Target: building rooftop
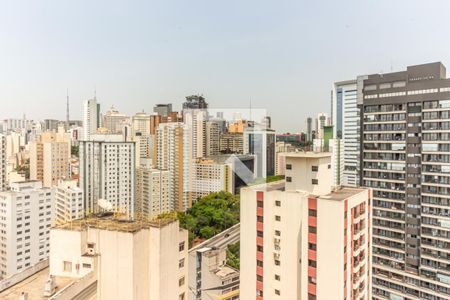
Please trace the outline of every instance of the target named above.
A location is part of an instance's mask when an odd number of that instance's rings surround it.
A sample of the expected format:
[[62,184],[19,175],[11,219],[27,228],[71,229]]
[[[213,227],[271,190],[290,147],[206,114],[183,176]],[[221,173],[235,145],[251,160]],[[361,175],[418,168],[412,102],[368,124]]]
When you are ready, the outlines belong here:
[[[12,286],[6,289],[0,293],[0,299],[5,300],[18,300],[22,292],[28,293],[28,300],[48,299],[43,295],[46,281],[49,277],[49,269],[48,267],[32,275]],[[56,292],[61,290],[74,281],[74,279],[66,277],[54,277],[56,284]]]
[[233,268],[232,268],[228,266],[223,266],[219,268],[217,272],[214,274],[220,278],[224,279],[230,276],[231,275],[239,275],[239,272]]
[[288,157],[292,157],[309,158],[322,158],[331,157],[332,154],[329,152],[289,152],[284,156]]
[[320,196],[319,199],[329,200],[342,201],[352,196],[360,193],[364,191],[367,191],[367,188],[360,188],[346,187],[342,187],[334,190],[328,194],[326,195]]
[[77,231],[84,230],[88,228],[92,228],[113,231],[118,231],[132,233],[137,232],[143,229],[147,229],[151,227],[155,227],[160,228],[177,221],[176,217],[172,214],[162,215],[156,219],[151,220],[147,219],[131,220],[125,219],[121,216],[116,215],[112,213],[103,213],[99,214],[93,215],[80,219],[73,220],[55,227],[56,229],[73,230]]

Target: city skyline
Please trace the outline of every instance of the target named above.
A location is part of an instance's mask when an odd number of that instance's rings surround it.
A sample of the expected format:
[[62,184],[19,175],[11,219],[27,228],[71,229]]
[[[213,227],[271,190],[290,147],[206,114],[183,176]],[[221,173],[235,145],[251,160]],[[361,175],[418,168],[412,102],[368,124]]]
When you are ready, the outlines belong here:
[[[12,117],[21,118],[25,114],[30,118],[65,118],[66,92],[68,87],[72,119],[81,119],[82,102],[93,97],[95,91],[104,108],[114,105],[123,113],[130,115],[143,109],[149,112],[155,103],[173,103],[177,108],[188,94],[204,94],[212,108],[248,108],[251,102],[253,107],[267,109],[278,132],[298,132],[305,129],[304,120],[322,111],[330,113],[331,82],[352,78],[356,74],[369,74],[402,70],[407,66],[438,61],[447,64],[450,44],[442,38],[449,21],[444,17],[449,5],[440,0],[431,5],[419,1],[395,2],[360,3],[352,1],[307,4],[290,1],[275,5],[268,1],[243,3],[234,1],[223,4],[212,4],[196,1],[187,4],[179,1],[152,4],[137,2],[133,6],[108,2],[70,4],[47,1],[38,3],[7,3],[0,14],[0,36],[4,45],[0,62],[6,71],[0,76],[3,86],[0,92],[0,100],[4,106],[0,118]],[[440,45],[430,50],[428,45]],[[405,26],[397,26],[401,19]],[[309,30],[311,23],[315,30]]]

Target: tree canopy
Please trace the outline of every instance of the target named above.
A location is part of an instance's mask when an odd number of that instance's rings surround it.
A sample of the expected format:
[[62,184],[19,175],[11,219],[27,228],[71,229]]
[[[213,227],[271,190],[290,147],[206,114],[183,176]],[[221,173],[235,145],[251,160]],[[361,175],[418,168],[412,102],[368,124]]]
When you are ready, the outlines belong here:
[[194,239],[208,239],[238,223],[239,221],[240,205],[238,197],[226,192],[216,192],[201,198],[192,205],[192,207],[185,212],[179,212],[178,217],[181,227],[187,229],[189,232],[189,240],[191,245]]

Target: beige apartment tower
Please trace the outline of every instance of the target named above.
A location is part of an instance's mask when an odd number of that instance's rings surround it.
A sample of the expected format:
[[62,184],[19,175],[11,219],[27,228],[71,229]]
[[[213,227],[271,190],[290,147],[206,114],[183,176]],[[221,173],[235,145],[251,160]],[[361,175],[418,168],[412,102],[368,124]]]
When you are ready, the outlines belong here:
[[370,208],[371,190],[362,188],[332,187],[331,153],[309,153],[286,153],[286,182],[282,181],[250,187],[241,190],[241,283],[241,299],[252,300],[274,299],[305,300],[320,300],[371,299],[370,222],[371,215]]

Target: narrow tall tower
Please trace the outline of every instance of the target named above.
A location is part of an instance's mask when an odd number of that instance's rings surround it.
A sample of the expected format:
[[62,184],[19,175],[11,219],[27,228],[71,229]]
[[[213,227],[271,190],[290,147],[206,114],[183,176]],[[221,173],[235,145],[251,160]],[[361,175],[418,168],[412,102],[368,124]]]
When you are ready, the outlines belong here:
[[69,128],[69,122],[70,118],[69,111],[69,99],[68,90],[67,88],[66,104],[66,127],[67,131]]

